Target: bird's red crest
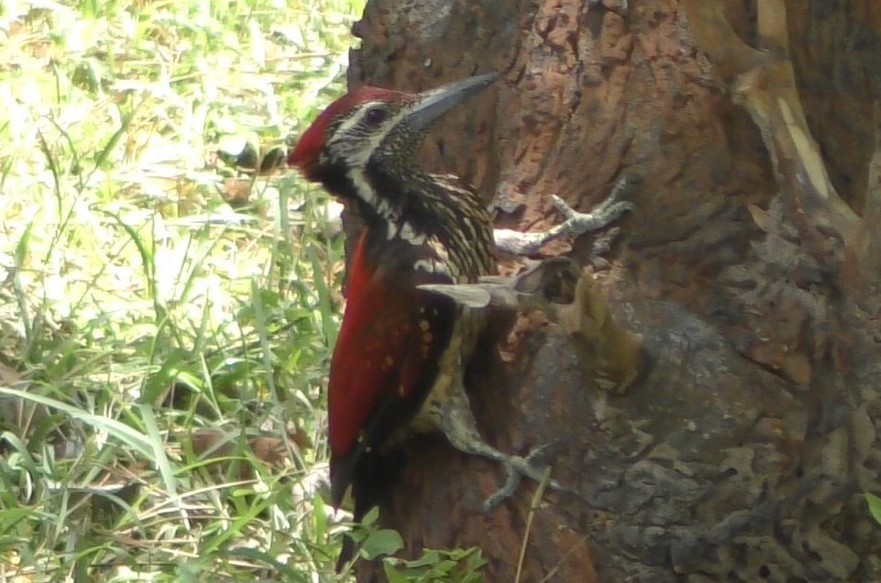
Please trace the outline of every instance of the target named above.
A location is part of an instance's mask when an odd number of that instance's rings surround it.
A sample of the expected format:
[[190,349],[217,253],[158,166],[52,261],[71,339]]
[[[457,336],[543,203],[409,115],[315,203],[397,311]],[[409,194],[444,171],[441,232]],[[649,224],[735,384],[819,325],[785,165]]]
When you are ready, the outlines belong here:
[[403,100],[407,94],[389,89],[368,86],[364,86],[348,93],[330,104],[316,119],[302,135],[294,149],[288,154],[287,161],[289,166],[298,167],[308,176],[310,167],[316,162],[327,137],[325,133],[331,122],[342,114],[361,104],[373,101],[384,101],[391,102]]

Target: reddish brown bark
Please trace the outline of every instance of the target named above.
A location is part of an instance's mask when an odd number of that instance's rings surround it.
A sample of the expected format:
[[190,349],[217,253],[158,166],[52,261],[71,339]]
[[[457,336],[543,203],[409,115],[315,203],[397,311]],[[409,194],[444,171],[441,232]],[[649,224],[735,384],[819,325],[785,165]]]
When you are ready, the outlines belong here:
[[[881,332],[877,294],[863,267],[875,265],[878,245],[865,221],[851,255],[859,268],[843,271],[847,234],[822,226],[824,208],[798,209],[813,194],[804,190],[800,150],[781,138],[773,125],[758,130],[759,111],[739,107],[757,86],[773,107],[785,79],[768,66],[791,71],[806,121],[841,207],[830,211],[846,218],[832,227],[859,223],[875,144],[873,101],[879,97],[881,10],[874,1],[786,1],[786,38],[774,34],[776,20],[749,1],[709,1],[732,27],[732,37],[715,45],[720,28],[695,29],[683,1],[643,0],[618,13],[585,1],[371,0],[356,30],[364,45],[353,54],[349,81],[417,90],[476,73],[502,70],[504,80],[470,107],[449,116],[425,143],[426,165],[473,180],[496,209],[498,225],[532,230],[557,222],[547,197],[553,192],[583,211],[603,200],[617,177],[636,179],[628,195],[638,208],[622,222],[622,233],[586,302],[642,335],[646,360],[640,378],[621,394],[609,390],[607,361],[597,366],[596,337],[571,333],[571,313],[561,326],[526,326],[512,359],[498,358],[500,336],[475,363],[469,380],[475,412],[486,437],[501,448],[522,453],[538,444],[558,440],[552,475],[576,493],[549,492],[534,518],[522,581],[734,581],[881,580],[881,528],[869,519],[861,492],[881,489],[881,453],[877,433],[881,410]],[[412,557],[423,547],[481,546],[490,581],[512,581],[535,486],[523,485],[512,500],[485,515],[479,505],[501,482],[493,464],[458,454],[440,438],[419,438],[409,445],[409,465],[382,520],[402,533]],[[765,85],[735,84],[757,62]],[[574,257],[585,261],[592,241],[584,236],[571,248]],[[361,566],[361,581],[380,576],[370,565]],[[555,245],[547,253],[568,252],[567,245]],[[769,123],[786,122],[781,108]]]

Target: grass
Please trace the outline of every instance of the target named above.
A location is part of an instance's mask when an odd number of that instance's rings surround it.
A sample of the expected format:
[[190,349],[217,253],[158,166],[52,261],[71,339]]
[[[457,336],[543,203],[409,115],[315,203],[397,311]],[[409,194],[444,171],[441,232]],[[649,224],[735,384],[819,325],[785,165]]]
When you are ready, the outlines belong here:
[[332,581],[338,522],[320,497],[327,456],[323,425],[325,374],[339,316],[342,247],[327,196],[282,171],[254,178],[230,161],[257,163],[341,92],[350,25],[363,11],[363,0],[137,1],[11,2],[0,5],[0,581]]

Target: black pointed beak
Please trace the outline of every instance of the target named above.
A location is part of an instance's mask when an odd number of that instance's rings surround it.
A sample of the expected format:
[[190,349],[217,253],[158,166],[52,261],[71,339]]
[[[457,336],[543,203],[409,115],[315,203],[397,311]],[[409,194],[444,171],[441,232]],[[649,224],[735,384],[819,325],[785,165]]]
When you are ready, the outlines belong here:
[[491,73],[468,78],[445,85],[438,88],[421,93],[417,102],[407,113],[405,118],[411,127],[417,130],[423,130],[449,109],[461,103],[486,88],[498,77],[498,73]]

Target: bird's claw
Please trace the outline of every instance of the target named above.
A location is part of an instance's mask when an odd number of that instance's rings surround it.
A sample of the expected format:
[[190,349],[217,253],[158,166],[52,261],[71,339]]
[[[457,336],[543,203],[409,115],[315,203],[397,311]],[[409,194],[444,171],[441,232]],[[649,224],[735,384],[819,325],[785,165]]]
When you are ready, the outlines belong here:
[[629,201],[622,200],[624,194],[627,190],[628,182],[626,178],[622,178],[615,183],[610,194],[595,207],[588,212],[577,211],[567,204],[563,199],[556,195],[551,195],[552,203],[565,219],[564,224],[557,226],[572,236],[579,236],[585,233],[603,229],[621,217],[624,213],[635,209],[635,205]]
[[628,186],[626,177],[618,180],[607,197],[589,212],[580,212],[568,205],[563,199],[556,195],[551,195],[552,204],[565,220],[561,223],[541,232],[532,232],[524,233],[508,229],[494,229],[494,237],[496,248],[506,253],[518,256],[528,256],[538,253],[542,247],[549,242],[564,237],[579,237],[589,232],[597,232],[605,229],[625,213],[636,208],[632,202],[622,200]]
[[[530,478],[537,483],[542,483],[545,478],[544,473],[544,468],[540,468],[534,465],[534,460],[546,454],[551,449],[557,446],[557,442],[552,442],[537,447],[530,451],[526,457],[516,456],[511,456],[501,462],[504,466],[506,473],[506,483],[485,500],[483,505],[484,511],[490,511],[514,493],[524,477]],[[546,485],[559,491],[564,489],[556,480],[550,479]]]

